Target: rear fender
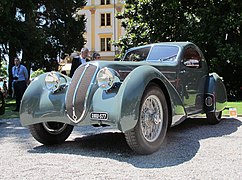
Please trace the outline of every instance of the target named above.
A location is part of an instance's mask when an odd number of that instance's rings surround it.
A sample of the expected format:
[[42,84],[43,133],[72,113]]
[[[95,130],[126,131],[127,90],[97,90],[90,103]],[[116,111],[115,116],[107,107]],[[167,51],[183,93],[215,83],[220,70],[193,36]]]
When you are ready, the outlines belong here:
[[226,89],[224,85],[221,77],[220,77],[215,73],[211,73],[208,77],[206,83],[205,95],[204,104],[204,110],[206,113],[209,112],[219,112],[224,110],[227,104],[227,94]]

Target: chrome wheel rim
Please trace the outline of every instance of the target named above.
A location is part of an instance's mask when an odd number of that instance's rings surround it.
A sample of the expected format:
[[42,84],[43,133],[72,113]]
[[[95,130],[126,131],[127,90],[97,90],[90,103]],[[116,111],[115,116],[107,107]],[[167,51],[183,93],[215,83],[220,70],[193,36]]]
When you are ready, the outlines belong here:
[[143,137],[149,142],[154,142],[159,136],[162,129],[163,123],[163,110],[162,105],[159,98],[158,97],[154,95],[149,95],[145,100],[141,108],[140,121],[141,125],[141,129]]
[[44,122],[46,123],[42,123],[44,128],[46,128],[44,129],[50,133],[50,134],[54,134],[55,135],[59,134],[64,131],[67,125],[67,124],[56,122]]

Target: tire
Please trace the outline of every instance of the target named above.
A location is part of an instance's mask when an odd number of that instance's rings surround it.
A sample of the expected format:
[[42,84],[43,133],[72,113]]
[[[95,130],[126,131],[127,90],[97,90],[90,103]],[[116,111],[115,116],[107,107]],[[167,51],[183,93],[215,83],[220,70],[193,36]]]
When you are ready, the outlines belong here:
[[206,113],[208,123],[212,125],[218,124],[221,120],[222,115],[222,111],[218,112],[212,112]]
[[47,123],[42,123],[30,125],[29,128],[30,131],[32,135],[36,140],[45,145],[50,145],[63,143],[70,135],[73,129],[73,126],[71,125],[66,124],[57,122],[45,122]]
[[166,100],[163,92],[155,83],[151,83],[145,91],[142,98],[139,115],[139,119],[134,129],[125,132],[125,137],[128,144],[133,151],[139,154],[151,154],[159,149],[165,137],[167,131],[168,125],[168,109]]

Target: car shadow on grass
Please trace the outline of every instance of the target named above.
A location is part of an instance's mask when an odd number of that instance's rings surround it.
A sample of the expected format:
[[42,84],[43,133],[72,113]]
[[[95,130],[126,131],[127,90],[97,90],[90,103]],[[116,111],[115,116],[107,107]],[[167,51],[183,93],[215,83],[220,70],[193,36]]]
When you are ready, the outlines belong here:
[[113,159],[121,162],[125,162],[139,168],[158,168],[174,166],[181,164],[190,160],[196,155],[200,147],[200,140],[215,137],[219,137],[232,134],[241,126],[242,122],[236,119],[227,119],[222,120],[218,125],[208,125],[205,119],[188,119],[181,124],[172,128],[170,128],[160,150],[150,155],[137,155],[130,149],[125,140],[124,134],[116,132],[107,132],[95,134],[88,132],[86,136],[82,129],[78,129],[74,132],[78,135],[80,133],[80,137],[75,137],[73,141],[68,139],[64,144],[53,146],[44,146],[46,145],[37,146],[27,152],[32,153],[54,153],[71,154],[92,157],[99,157]]

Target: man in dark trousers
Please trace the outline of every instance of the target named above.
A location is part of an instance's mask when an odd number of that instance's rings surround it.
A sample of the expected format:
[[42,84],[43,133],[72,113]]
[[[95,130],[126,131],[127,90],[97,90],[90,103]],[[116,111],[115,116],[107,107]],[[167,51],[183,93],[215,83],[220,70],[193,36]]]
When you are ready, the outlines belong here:
[[13,86],[16,100],[16,109],[12,111],[14,111],[18,112],[19,110],[22,97],[27,87],[27,84],[29,79],[28,72],[25,66],[20,64],[21,63],[19,58],[15,58],[14,61],[15,66],[12,67],[13,82]]
[[82,48],[81,51],[81,52],[80,56],[76,57],[73,57],[71,68],[70,73],[70,77],[72,77],[75,71],[80,65],[85,63],[89,61],[88,57],[87,59],[89,52],[90,51],[86,48]]

